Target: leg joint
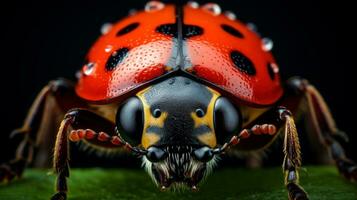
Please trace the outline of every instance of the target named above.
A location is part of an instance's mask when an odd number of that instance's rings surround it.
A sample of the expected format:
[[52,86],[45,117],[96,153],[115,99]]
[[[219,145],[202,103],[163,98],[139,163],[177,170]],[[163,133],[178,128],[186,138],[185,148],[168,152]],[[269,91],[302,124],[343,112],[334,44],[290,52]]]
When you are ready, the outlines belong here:
[[297,183],[299,179],[297,171],[293,170],[289,171],[291,170],[284,172],[286,173],[285,176],[285,182],[286,184],[291,183]]
[[279,106],[277,110],[279,115],[280,120],[285,121],[286,121],[286,117],[291,117],[292,115],[292,113],[286,108],[282,106]]
[[300,77],[293,77],[289,79],[287,85],[288,89],[292,90],[295,94],[301,94],[305,92],[309,84],[309,82],[307,80]]

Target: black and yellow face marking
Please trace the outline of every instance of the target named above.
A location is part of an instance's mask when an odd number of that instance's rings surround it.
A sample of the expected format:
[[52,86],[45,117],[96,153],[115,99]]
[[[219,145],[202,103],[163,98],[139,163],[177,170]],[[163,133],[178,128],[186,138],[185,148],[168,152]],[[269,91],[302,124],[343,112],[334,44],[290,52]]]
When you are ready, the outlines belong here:
[[167,117],[168,113],[166,112],[161,112],[159,117],[158,115],[154,116],[153,112],[151,112],[150,106],[144,96],[145,93],[151,89],[151,87],[149,87],[136,94],[142,102],[144,110],[144,125],[142,138],[141,142],[142,146],[146,149],[150,146],[157,143],[160,139],[160,136],[149,127],[155,127],[159,128],[159,129],[164,127],[164,123]]
[[218,98],[220,95],[219,93],[212,89],[207,87],[207,89],[211,92],[212,96],[208,105],[207,108],[206,112],[201,116],[199,112],[201,111],[197,110],[195,112],[191,112],[191,117],[193,118],[194,122],[194,129],[198,129],[202,127],[207,127],[211,130],[210,131],[205,133],[205,134],[198,135],[198,137],[199,141],[208,146],[214,148],[217,144],[216,135],[215,137],[214,118],[214,109],[215,103]]
[[200,146],[205,145],[214,148],[217,144],[214,128],[214,105],[220,94],[212,89],[191,80],[185,77],[174,77],[140,91],[137,96],[141,101],[143,105],[144,119],[143,130],[141,142],[142,147],[146,149],[152,146],[179,145],[196,145]]

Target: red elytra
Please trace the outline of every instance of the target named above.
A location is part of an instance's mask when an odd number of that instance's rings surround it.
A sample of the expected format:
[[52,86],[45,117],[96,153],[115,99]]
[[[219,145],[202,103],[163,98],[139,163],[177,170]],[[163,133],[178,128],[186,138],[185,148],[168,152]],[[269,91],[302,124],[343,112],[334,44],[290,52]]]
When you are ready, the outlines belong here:
[[[274,58],[269,51],[264,51],[262,47],[262,39],[244,24],[236,20],[231,19],[223,14],[215,15],[201,8],[193,8],[187,5],[183,9],[183,24],[197,26],[202,28],[202,33],[183,39],[185,66],[174,66],[174,60],[178,44],[176,39],[168,34],[163,34],[157,31],[158,26],[176,23],[176,8],[172,5],[166,5],[164,8],[150,12],[142,11],[126,18],[113,25],[110,31],[99,38],[90,51],[87,57],[89,62],[94,64],[90,73],[85,73],[87,66],[83,67],[82,74],[76,87],[76,92],[81,98],[93,102],[108,102],[135,90],[155,79],[159,78],[174,71],[181,70],[209,83],[222,92],[230,94],[236,101],[261,106],[274,104],[282,95],[283,91]],[[256,74],[248,74],[236,67],[231,57],[231,51],[238,51],[250,60],[254,67]],[[112,70],[107,70],[105,66],[109,59],[117,50],[127,48],[128,52],[120,63]],[[223,30],[222,24],[232,27],[244,37],[238,37]],[[135,23],[139,25],[128,33],[117,35],[118,32],[126,32],[125,28]],[[276,68],[269,72],[269,68],[271,64]]]

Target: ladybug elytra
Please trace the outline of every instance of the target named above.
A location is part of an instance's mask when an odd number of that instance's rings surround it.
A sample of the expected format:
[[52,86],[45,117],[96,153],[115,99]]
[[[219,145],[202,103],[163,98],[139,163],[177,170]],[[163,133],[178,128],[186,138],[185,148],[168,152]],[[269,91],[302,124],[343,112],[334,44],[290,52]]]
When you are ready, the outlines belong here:
[[[164,4],[157,1],[147,2],[144,10],[132,13],[127,17],[112,25],[107,24],[102,29],[102,35],[91,48],[86,58],[86,62],[78,74],[77,84],[62,78],[51,82],[36,97],[22,128],[14,130],[13,135],[19,135],[23,137],[15,159],[0,166],[0,172],[4,175],[0,180],[14,178],[10,174],[21,175],[26,165],[33,156],[34,141],[39,141],[39,137],[49,138],[55,147],[53,163],[57,174],[56,193],[51,199],[67,199],[67,185],[66,180],[69,176],[69,141],[79,142],[95,151],[105,151],[112,152],[126,150],[142,158],[143,165],[154,181],[163,190],[172,187],[186,186],[196,191],[201,181],[215,166],[220,155],[227,152],[254,152],[268,148],[281,134],[284,138],[284,156],[283,167],[286,187],[290,199],[308,199],[307,194],[299,184],[299,170],[301,163],[299,137],[294,121],[299,110],[311,117],[310,124],[316,137],[329,151],[341,173],[350,180],[357,180],[357,168],[354,162],[346,158],[343,149],[334,137],[344,135],[337,128],[327,105],[317,90],[305,79],[294,77],[283,83],[280,78],[279,68],[271,52],[273,41],[261,37],[250,25],[237,20],[235,14],[229,11],[223,12],[217,4],[209,3],[201,6],[192,1],[184,5]],[[58,124],[58,133],[41,133],[40,127],[50,125],[49,121]],[[58,110],[58,113],[53,113],[46,122],[38,123],[52,110]]]

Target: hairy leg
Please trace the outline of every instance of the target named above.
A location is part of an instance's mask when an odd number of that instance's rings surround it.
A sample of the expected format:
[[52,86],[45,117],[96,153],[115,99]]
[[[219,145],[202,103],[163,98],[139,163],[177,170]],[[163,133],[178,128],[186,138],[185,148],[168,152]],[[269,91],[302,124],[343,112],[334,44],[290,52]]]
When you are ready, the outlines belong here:
[[293,117],[290,111],[283,107],[280,107],[278,111],[279,111],[279,119],[285,123],[284,136],[284,150],[283,148],[284,155],[283,168],[285,179],[285,184],[288,190],[288,195],[290,200],[303,200],[308,199],[307,193],[304,190],[299,184],[299,173],[298,171],[301,166],[301,156],[299,140],[296,128]]
[[[17,177],[21,177],[25,167],[33,161],[35,147],[38,147],[41,140],[50,140],[51,135],[50,131],[39,135],[40,129],[50,125],[52,118],[48,119],[48,113],[53,113],[55,109],[64,112],[66,112],[71,106],[86,105],[75,96],[73,83],[63,79],[59,79],[50,82],[49,84],[45,86],[37,96],[31,107],[21,128],[15,129],[11,134],[11,138],[16,139],[15,141],[19,141],[15,158],[7,162],[0,165],[0,181],[10,181]],[[50,116],[54,118],[54,115]]]
[[299,105],[301,106],[308,107],[304,109],[310,119],[307,121],[312,129],[311,133],[315,134],[322,147],[326,149],[330,156],[335,162],[338,169],[343,176],[352,181],[357,181],[357,167],[356,163],[347,157],[343,148],[336,138],[341,138],[347,141],[348,139],[346,134],[338,129],[330,111],[326,103],[323,98],[314,86],[312,85],[306,80],[299,78],[293,78],[289,80],[288,85],[291,90],[295,92],[296,95],[301,96],[305,103]]
[[222,147],[223,151],[233,146],[238,145],[236,146],[245,145],[240,148],[248,147],[257,142],[261,143],[260,147],[264,148],[272,142],[273,142],[277,135],[279,127],[284,127],[284,131],[280,131],[284,136],[283,150],[284,154],[283,166],[282,166],[284,173],[284,182],[288,192],[288,196],[290,200],[303,200],[308,199],[307,193],[304,190],[299,184],[299,169],[301,165],[301,155],[298,135],[293,117],[290,111],[283,107],[274,107],[262,115],[256,120],[251,123],[247,128],[243,129],[238,136],[233,136],[231,140]]
[[[83,109],[73,109],[68,111],[63,120],[57,134],[54,154],[53,163],[53,167],[57,175],[56,188],[57,193],[53,195],[52,200],[61,200],[66,199],[68,189],[66,180],[69,176],[69,140],[75,141],[79,141],[81,139],[86,139],[101,148],[120,148],[123,146],[127,146],[125,142],[121,141],[119,137],[116,136],[115,127],[114,123],[102,117],[91,111]],[[87,132],[83,132],[84,129]]]

